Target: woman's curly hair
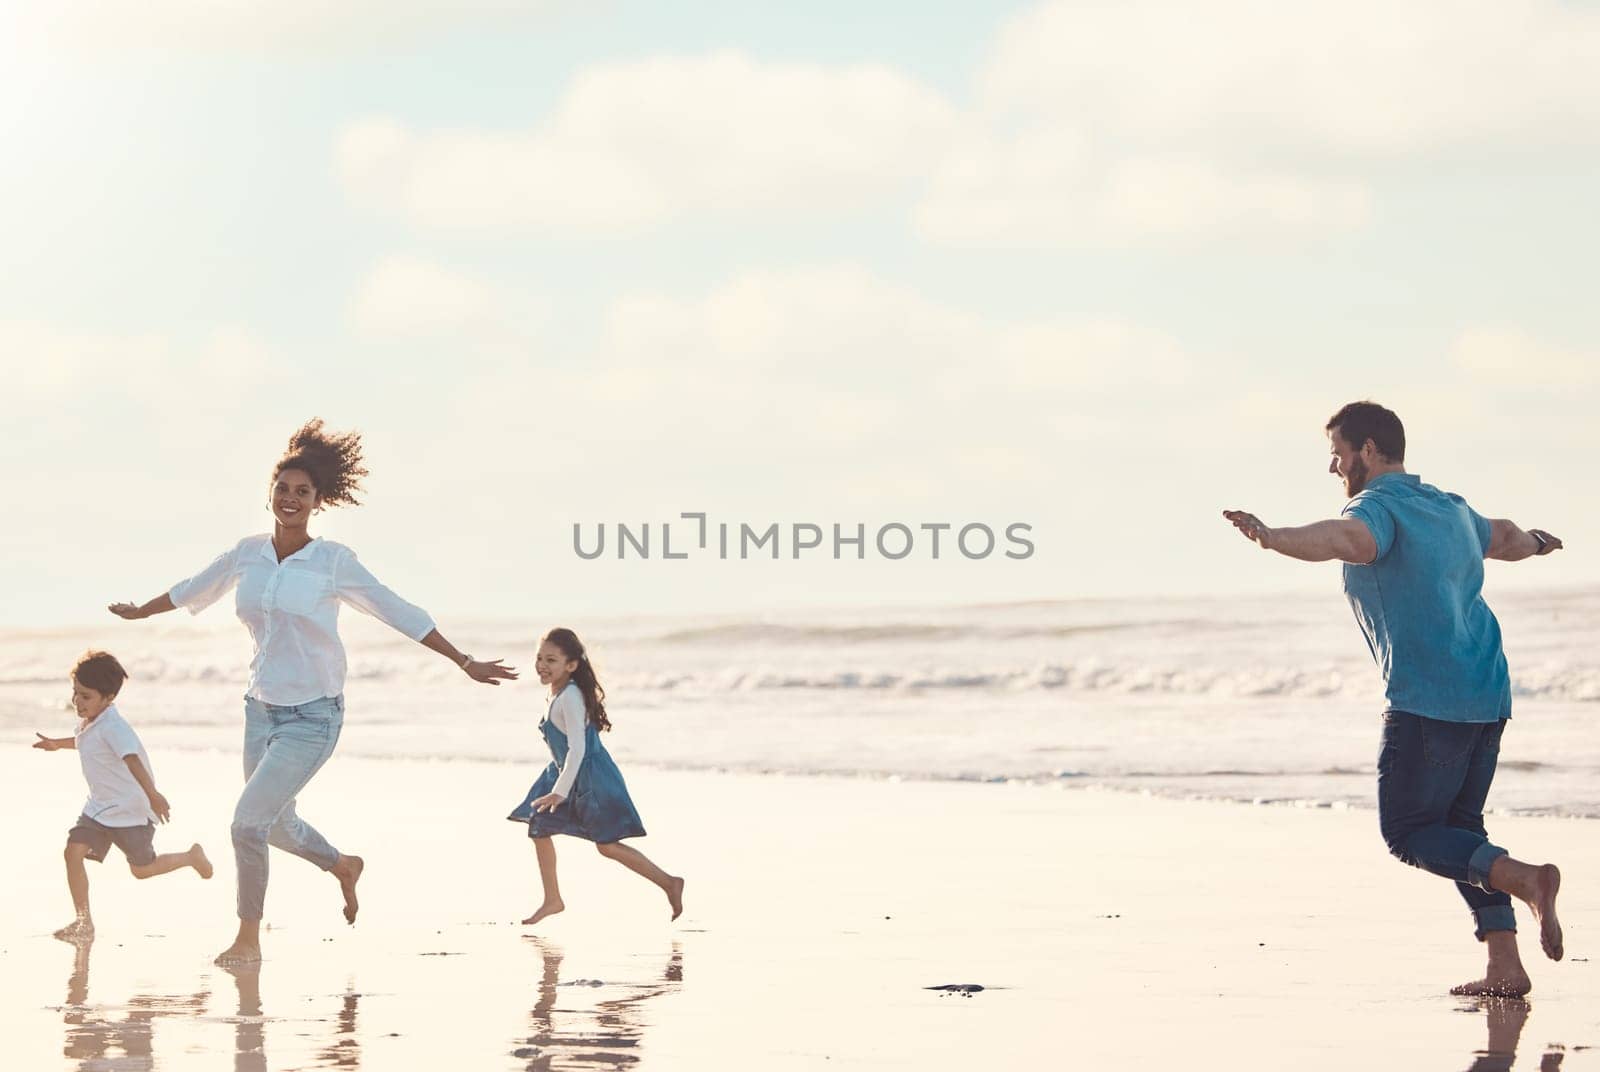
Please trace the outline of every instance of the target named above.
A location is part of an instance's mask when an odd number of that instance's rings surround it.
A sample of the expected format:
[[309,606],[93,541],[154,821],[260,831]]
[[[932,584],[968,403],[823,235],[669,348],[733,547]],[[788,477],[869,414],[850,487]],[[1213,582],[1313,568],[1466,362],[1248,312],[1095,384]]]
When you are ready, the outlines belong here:
[[362,446],[359,432],[334,433],[325,432],[323,419],[313,418],[299,428],[290,438],[286,452],[273,469],[274,480],[287,469],[300,469],[307,473],[321,498],[323,506],[360,505],[357,493],[362,491],[360,480],[370,472],[363,464]]

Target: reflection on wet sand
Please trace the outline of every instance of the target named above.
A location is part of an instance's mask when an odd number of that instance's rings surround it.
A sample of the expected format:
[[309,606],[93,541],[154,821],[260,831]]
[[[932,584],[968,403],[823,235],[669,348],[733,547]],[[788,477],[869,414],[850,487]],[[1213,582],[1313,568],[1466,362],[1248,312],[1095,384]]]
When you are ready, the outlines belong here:
[[67,986],[67,997],[63,1012],[65,1029],[64,1056],[79,1063],[77,1067],[85,1072],[112,1066],[120,1069],[149,1070],[155,1067],[154,1044],[155,1021],[162,1018],[199,1016],[205,1012],[210,995],[208,989],[186,995],[159,995],[135,994],[123,1008],[89,1006],[89,969],[93,943],[92,939],[74,942],[74,962]]
[[[202,979],[202,988],[193,994],[168,996],[137,994],[129,998],[125,1007],[89,1006],[89,972],[92,940],[74,944],[74,960],[62,1013],[65,1026],[64,1054],[83,1072],[111,1067],[142,1072],[156,1068],[154,1021],[163,1018],[200,1019],[207,1014],[212,992]],[[234,1025],[234,1072],[267,1072],[266,1028],[271,1019],[264,1014],[260,990],[261,964],[223,968],[233,978],[237,991],[237,1013],[225,1019]],[[303,1067],[360,1068],[361,1053],[356,1031],[360,994],[348,985],[337,1014],[326,1022],[331,1028],[331,1037]],[[170,1041],[165,1045],[169,1053],[174,1047]]]
[[[268,1066],[264,1028],[271,1019],[264,1014],[260,993],[261,963],[248,965],[222,968],[234,979],[238,993],[238,1012],[235,1018],[235,1072],[266,1072]],[[359,1042],[355,1035],[360,994],[348,985],[342,998],[339,1013],[331,1021],[332,1037],[316,1054],[308,1067],[360,1068],[361,1055]]]
[[[552,1069],[554,1061],[628,1067],[641,1061],[640,1046],[646,1023],[639,1006],[648,999],[677,990],[682,980],[682,952],[675,942],[659,982],[640,984],[601,984],[605,992],[626,991],[620,995],[596,1002],[592,1007],[556,1008],[558,999],[564,992],[570,1000],[588,990],[577,979],[563,987],[559,979],[563,955],[559,947],[540,937],[529,936],[543,960],[537,1000],[530,1013],[532,1035],[514,1042],[512,1056],[526,1060],[529,1072]],[[557,1029],[558,1013],[563,1025]]]
[[[1522,1033],[1531,1009],[1529,1001],[1513,998],[1482,998],[1474,1007],[1483,1011],[1486,1018],[1488,1037],[1485,1049],[1477,1052],[1466,1072],[1511,1072]],[[1539,1066],[1540,1072],[1557,1072],[1561,1067],[1564,1055],[1560,1050],[1543,1053]]]

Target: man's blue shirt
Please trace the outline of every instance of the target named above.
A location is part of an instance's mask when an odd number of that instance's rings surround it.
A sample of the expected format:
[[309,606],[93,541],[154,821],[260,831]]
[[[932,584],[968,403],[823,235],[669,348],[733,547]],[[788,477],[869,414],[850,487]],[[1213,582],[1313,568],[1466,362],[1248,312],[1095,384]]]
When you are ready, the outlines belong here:
[[1482,597],[1483,559],[1490,542],[1490,523],[1470,508],[1460,496],[1444,492],[1405,472],[1378,475],[1346,505],[1341,515],[1363,521],[1377,544],[1377,557],[1367,565],[1344,564],[1343,587],[1386,683],[1387,709],[1450,722],[1492,722],[1511,717],[1509,674],[1498,623]]

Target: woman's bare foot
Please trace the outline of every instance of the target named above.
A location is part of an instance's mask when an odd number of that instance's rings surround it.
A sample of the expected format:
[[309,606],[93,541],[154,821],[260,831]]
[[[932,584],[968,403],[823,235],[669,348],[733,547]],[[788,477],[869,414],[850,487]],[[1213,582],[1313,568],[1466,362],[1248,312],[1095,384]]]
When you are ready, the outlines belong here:
[[683,913],[683,891],[686,881],[680,877],[673,877],[666,892],[672,911],[671,919],[676,920]]
[[217,956],[214,960],[215,965],[226,967],[236,967],[260,963],[262,956],[259,946],[250,944],[241,940],[236,942]]
[[1527,902],[1539,923],[1541,946],[1546,955],[1553,960],[1560,961],[1564,956],[1563,933],[1556,911],[1555,904],[1561,881],[1560,871],[1555,865],[1546,864],[1537,868],[1538,875],[1533,884]]
[[197,872],[202,879],[209,879],[213,876],[214,870],[212,865],[201,846],[197,842],[191,846],[188,854],[190,864]]
[[559,900],[554,901],[548,901],[541,905],[533,914],[522,921],[522,925],[533,925],[550,916],[564,911],[564,903]]
[[73,922],[53,932],[53,937],[66,942],[86,942],[92,940],[95,933],[92,920],[87,917],[80,917]]
[[1523,971],[1517,969],[1507,972],[1491,972],[1482,979],[1452,987],[1450,991],[1451,995],[1513,998],[1523,997],[1532,990],[1531,978]]
[[341,855],[338,862],[330,871],[339,881],[344,900],[343,914],[348,923],[354,924],[359,908],[356,890],[356,886],[364,870],[364,859],[358,856]]

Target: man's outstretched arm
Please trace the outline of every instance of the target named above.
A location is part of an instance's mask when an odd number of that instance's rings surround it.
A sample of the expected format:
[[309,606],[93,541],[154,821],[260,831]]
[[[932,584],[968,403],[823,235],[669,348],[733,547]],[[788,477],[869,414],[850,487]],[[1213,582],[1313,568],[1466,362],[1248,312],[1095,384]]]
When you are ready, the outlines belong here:
[[1508,519],[1491,519],[1489,523],[1491,536],[1489,548],[1484,552],[1486,558],[1508,561],[1517,561],[1531,556],[1548,554],[1563,547],[1560,539],[1541,529],[1523,530]]
[[1302,561],[1317,562],[1336,559],[1353,564],[1369,564],[1377,557],[1377,544],[1367,526],[1354,518],[1331,519],[1296,527],[1273,528],[1266,526],[1253,514],[1236,510],[1224,510],[1223,515],[1244,535],[1262,547]]

